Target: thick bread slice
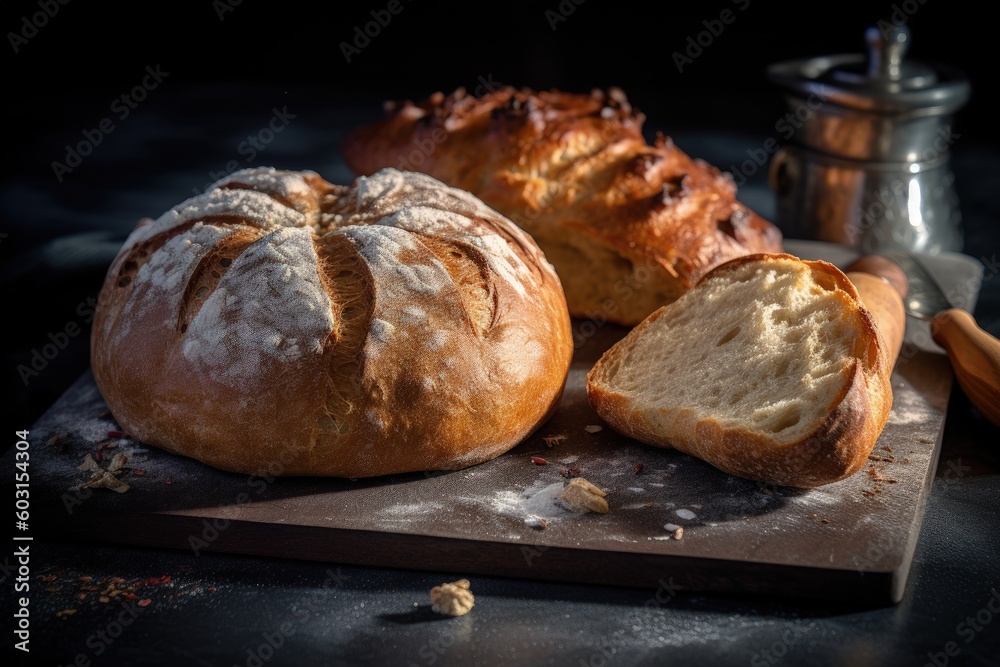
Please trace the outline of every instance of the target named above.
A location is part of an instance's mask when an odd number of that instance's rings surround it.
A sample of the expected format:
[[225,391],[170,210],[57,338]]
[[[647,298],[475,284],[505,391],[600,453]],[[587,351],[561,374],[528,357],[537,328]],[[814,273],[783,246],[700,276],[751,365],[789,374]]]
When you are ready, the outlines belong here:
[[588,376],[588,397],[596,412],[617,431],[651,445],[674,447],[734,475],[780,485],[813,487],[835,482],[860,470],[886,423],[892,402],[890,375],[893,363],[879,330],[847,276],[829,262],[801,260],[788,254],[759,254],[735,259],[714,269],[678,300],[657,310],[602,356]]

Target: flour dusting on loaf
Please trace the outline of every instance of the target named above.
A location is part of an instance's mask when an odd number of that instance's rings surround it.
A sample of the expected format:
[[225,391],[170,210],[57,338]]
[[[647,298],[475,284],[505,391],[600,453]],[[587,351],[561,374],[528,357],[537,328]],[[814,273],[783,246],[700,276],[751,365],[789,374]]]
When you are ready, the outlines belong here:
[[318,272],[318,260],[309,229],[286,228],[273,232],[251,244],[234,262],[187,328],[182,346],[184,357],[200,366],[199,372],[206,373],[235,388],[251,389],[263,379],[257,371],[268,357],[282,357],[291,360],[307,355],[323,355],[324,346],[334,327],[330,298],[321,283]]
[[388,298],[404,298],[414,293],[424,293],[436,296],[450,281],[450,276],[439,261],[431,255],[426,264],[407,262],[407,255],[418,256],[424,254],[417,240],[409,232],[393,227],[369,226],[356,228],[349,231],[351,238],[357,242],[360,253],[380,278],[385,274],[385,293]]
[[[117,320],[105,319],[101,333],[105,336],[112,335],[112,326],[117,326],[114,344],[123,345],[127,344],[126,338],[130,335],[132,322],[142,317],[153,305],[166,301],[171,307],[179,310],[183,294],[178,288],[182,279],[189,274],[218,241],[231,233],[228,229],[196,224],[191,229],[170,239],[140,268],[135,271],[134,277],[128,279],[134,295],[125,302],[121,315]],[[124,276],[119,282],[125,281]]]
[[129,237],[123,247],[123,251],[163,233],[192,221],[210,219],[214,216],[222,216],[248,221],[263,229],[272,230],[284,226],[304,226],[307,221],[303,214],[282,204],[266,194],[251,190],[239,190],[217,189],[190,199],[146,225],[139,226]]
[[139,440],[229,470],[277,474],[361,477],[421,470],[460,468],[490,459],[519,443],[551,414],[562,391],[572,352],[568,312],[559,280],[534,241],[510,221],[472,197],[427,176],[387,169],[349,185],[333,185],[314,173],[251,168],[220,179],[205,193],[137,226],[110,267],[98,304],[92,347],[94,377],[120,425]]
[[[377,224],[394,226],[421,235],[442,237],[470,244],[483,252],[492,269],[503,277],[514,289],[523,290],[523,283],[531,269],[515,252],[505,237],[497,234],[476,234],[474,229],[485,222],[500,219],[500,215],[467,193],[451,188],[444,192],[426,186],[426,175],[402,172],[391,170],[383,170],[370,177],[358,177],[359,191],[357,207],[372,214],[385,213]],[[518,228],[505,222],[500,227],[522,244],[527,236]],[[409,206],[388,212],[392,197],[403,197],[409,201]],[[373,191],[383,198],[377,201],[371,197]],[[535,247],[534,240],[529,240],[528,245]]]
[[208,189],[222,188],[232,185],[244,187],[249,187],[276,195],[293,202],[296,197],[301,201],[307,201],[314,196],[313,190],[306,178],[320,178],[315,172],[301,172],[281,171],[274,169],[257,169],[255,170],[244,170],[225,177],[212,184]]

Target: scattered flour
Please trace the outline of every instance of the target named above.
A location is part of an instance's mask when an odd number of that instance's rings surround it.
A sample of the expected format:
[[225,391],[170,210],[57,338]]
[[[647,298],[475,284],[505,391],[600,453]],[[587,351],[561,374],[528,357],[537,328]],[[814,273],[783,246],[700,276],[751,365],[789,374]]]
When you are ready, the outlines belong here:
[[495,491],[490,507],[498,514],[520,518],[530,527],[538,527],[541,519],[550,520],[570,516],[574,516],[578,514],[567,508],[558,497],[566,486],[562,481],[552,482],[540,479],[520,493],[513,490]]
[[404,503],[385,508],[377,513],[377,518],[393,521],[412,521],[414,516],[419,516],[431,513],[436,513],[445,509],[444,503],[440,502],[422,502],[418,503]]
[[814,506],[820,505],[825,506],[842,505],[844,502],[844,494],[831,491],[827,491],[820,488],[813,488],[803,494],[789,496],[789,501],[792,503]]
[[537,517],[549,519],[572,514],[557,498],[564,488],[564,484],[560,482],[555,482],[538,489],[537,483],[528,489],[522,494],[524,511],[530,515]]
[[894,401],[888,421],[893,424],[911,424],[927,422],[934,418],[938,413],[921,395],[914,391],[896,391],[894,397]]
[[523,515],[521,494],[511,490],[503,490],[501,491],[496,491],[490,504],[495,513],[501,515]]

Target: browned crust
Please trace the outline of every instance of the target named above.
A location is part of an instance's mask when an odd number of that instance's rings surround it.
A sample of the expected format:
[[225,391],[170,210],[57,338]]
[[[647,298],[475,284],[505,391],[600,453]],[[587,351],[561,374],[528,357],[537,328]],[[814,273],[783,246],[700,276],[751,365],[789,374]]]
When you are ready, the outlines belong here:
[[[334,327],[321,354],[303,355],[293,360],[265,359],[242,387],[234,388],[183,357],[185,312],[194,289],[188,284],[207,271],[204,258],[176,283],[176,303],[149,287],[144,309],[123,310],[137,282],[120,285],[121,270],[140,246],[126,246],[110,267],[98,301],[91,351],[94,379],[120,426],[138,440],[228,471],[249,474],[361,477],[428,470],[457,469],[487,461],[514,447],[552,415],[562,394],[573,351],[569,316],[558,278],[530,238],[502,217],[485,208],[469,215],[469,234],[499,234],[530,269],[521,277],[523,294],[471,251],[451,261],[469,263],[463,276],[479,276],[469,289],[482,287],[494,310],[477,326],[460,285],[447,286],[422,304],[431,321],[407,325],[401,320],[392,322],[398,331],[406,327],[410,343],[367,347],[373,314],[387,317],[414,303],[382,293],[387,267],[368,264],[352,248],[347,227],[323,232],[345,238],[313,238],[321,286],[329,294],[335,322],[347,322],[344,307],[361,307],[360,330]],[[236,225],[236,232],[215,248],[232,246],[237,233],[248,243],[261,235],[242,218],[213,217],[213,226]],[[316,176],[305,177],[313,195],[295,203],[320,213],[316,201],[336,188]],[[404,259],[429,266],[441,263],[426,245],[416,242]],[[454,335],[442,348],[428,344],[437,324],[454,322]],[[341,268],[356,266],[352,280],[365,284],[346,298],[345,278],[337,278]],[[349,208],[356,197],[354,187],[335,190]],[[535,342],[536,356],[524,363],[514,363]],[[220,280],[211,280],[204,289],[215,290]],[[123,326],[131,326],[127,336],[117,335]],[[444,187],[429,181],[419,187]],[[391,205],[407,206],[405,197]]]
[[[713,270],[710,275],[722,275],[740,265],[780,258],[797,260],[835,279],[838,287],[849,297],[849,307],[857,309],[860,324],[856,360],[828,415],[809,435],[791,443],[782,444],[749,430],[724,428],[714,419],[697,420],[685,438],[667,440],[638,408],[624,396],[603,385],[610,369],[620,363],[632,337],[642,336],[644,329],[670,309],[667,305],[648,318],[605,354],[588,374],[588,398],[594,410],[618,432],[650,445],[674,448],[699,458],[728,473],[772,484],[808,488],[829,484],[851,476],[863,467],[887,421],[892,404],[891,373],[893,361],[888,356],[885,343],[871,315],[864,307],[853,284],[835,265],[821,261],[805,261],[786,254],[764,254],[735,259]],[[674,420],[690,421],[696,418],[691,411],[681,410]]]
[[[349,167],[365,175],[387,166],[421,171],[476,195],[532,234],[543,250],[567,233],[596,246],[611,250],[638,267],[659,267],[654,280],[642,288],[664,295],[684,293],[709,269],[734,257],[753,252],[779,252],[782,248],[781,234],[776,227],[739,202],[733,180],[713,166],[688,156],[668,138],[660,135],[651,146],[642,135],[644,116],[633,108],[619,89],[582,94],[503,87],[476,99],[460,89],[448,95],[438,93],[418,103],[393,104],[384,118],[355,130],[346,137],[342,148]],[[621,324],[635,325],[648,314],[624,304],[607,318]],[[587,299],[568,293],[572,316],[588,317],[593,315],[573,308]],[[555,267],[560,272],[575,270],[599,271],[603,268],[573,265]],[[607,276],[612,283],[622,276]]]

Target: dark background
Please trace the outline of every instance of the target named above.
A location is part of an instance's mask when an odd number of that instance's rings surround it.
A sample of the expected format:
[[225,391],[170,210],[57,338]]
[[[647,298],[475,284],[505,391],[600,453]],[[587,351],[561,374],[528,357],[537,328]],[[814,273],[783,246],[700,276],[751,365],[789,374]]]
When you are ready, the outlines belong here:
[[[972,2],[767,3],[757,0],[692,3],[627,3],[604,0],[483,3],[440,3],[400,0],[403,9],[348,64],[340,47],[389,3],[378,1],[305,6],[258,2],[95,3],[43,1],[2,4],[5,125],[0,204],[0,285],[7,310],[4,388],[15,423],[29,425],[88,365],[87,299],[95,296],[114,253],[140,216],[155,216],[206,186],[235,158],[242,140],[266,126],[274,109],[286,109],[297,118],[251,164],[319,171],[332,180],[350,177],[339,161],[338,134],[314,129],[376,118],[382,99],[418,98],[463,86],[473,91],[484,82],[579,91],[618,85],[647,117],[647,128],[672,135],[744,137],[746,149],[760,146],[784,112],[780,96],[765,78],[766,65],[780,60],[863,50],[867,26],[904,19],[913,36],[909,58],[953,65],[969,74],[974,98],[955,118],[956,154],[966,152],[973,170],[996,140],[987,92],[995,80],[995,59],[989,57],[991,22]],[[43,371],[24,382],[16,369],[73,321],[82,329]],[[59,182],[51,166],[108,117],[115,126],[83,161]],[[142,82],[148,66],[170,74],[124,119],[117,118],[114,100]],[[736,17],[680,72],[673,59],[726,9]],[[46,7],[59,9],[34,32],[24,24]],[[14,50],[13,33],[29,37]],[[729,150],[735,164],[746,150]]]
[[[149,4],[116,10],[116,3],[102,3],[99,10],[71,0],[16,55],[6,43],[3,58],[15,82],[6,106],[27,123],[54,122],[71,130],[106,112],[111,99],[136,83],[145,65],[159,63],[171,73],[171,88],[180,84],[234,82],[273,84],[290,92],[318,89],[338,98],[366,95],[395,98],[416,97],[461,86],[473,89],[481,76],[509,84],[583,91],[613,85],[622,87],[642,110],[666,123],[695,124],[707,127],[765,129],[780,110],[764,76],[766,65],[779,60],[865,50],[864,30],[872,25],[903,20],[913,35],[910,58],[959,66],[969,74],[978,97],[961,116],[964,129],[990,130],[988,104],[979,100],[996,78],[996,59],[991,56],[991,21],[977,3],[936,0],[819,3],[767,2],[763,0],[714,0],[710,2],[627,3],[603,0],[547,0],[494,3],[451,3],[398,0],[403,10],[348,64],[338,44],[354,40],[354,29],[372,20],[371,11],[385,10],[388,0],[330,4],[329,13],[277,3],[233,0]],[[736,18],[681,72],[672,57],[726,9]],[[38,11],[37,2],[4,3],[4,31],[20,29],[22,16]],[[563,20],[551,22],[560,7],[573,9]],[[48,132],[55,145],[67,138]],[[241,3],[224,11],[228,1]]]

